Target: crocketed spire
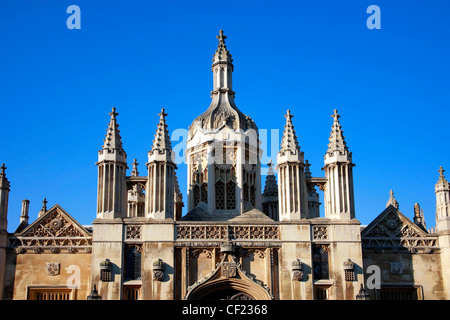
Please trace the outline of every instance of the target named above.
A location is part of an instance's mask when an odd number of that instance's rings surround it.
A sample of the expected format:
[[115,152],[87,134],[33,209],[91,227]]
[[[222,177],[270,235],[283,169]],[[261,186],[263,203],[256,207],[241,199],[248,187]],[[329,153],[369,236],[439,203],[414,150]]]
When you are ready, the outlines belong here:
[[131,176],[134,177],[140,176],[139,175],[139,173],[137,167],[139,164],[138,162],[137,164],[137,159],[134,159],[133,164],[132,162],[132,167],[133,167],[131,172]]
[[386,208],[390,206],[391,205],[398,209],[399,209],[399,205],[398,201],[394,198],[394,194],[393,190],[390,190],[390,196],[388,201],[386,205]]
[[283,138],[282,136],[280,151],[281,154],[286,154],[284,153],[289,152],[292,154],[296,154],[300,152],[300,148],[297,139],[296,133],[291,119],[292,119],[293,115],[290,112],[290,110],[287,110],[287,114],[285,115],[286,119],[286,124],[284,127]]
[[341,117],[338,114],[338,112],[335,108],[334,113],[331,117],[333,117],[334,120],[331,131],[329,141],[327,153],[332,154],[336,151],[338,150],[339,154],[344,154],[348,153],[348,148],[345,141],[345,137],[343,135],[343,131],[338,119]]
[[227,37],[223,34],[223,30],[220,30],[218,35],[217,38],[219,41],[218,47],[213,56],[213,64],[220,62],[226,62],[231,65],[232,65],[232,61],[233,61],[231,57],[232,56],[227,49],[225,44],[225,40]]
[[164,112],[165,110],[163,107],[158,115],[160,116],[159,124],[158,122],[155,138],[153,141],[152,151],[158,150],[158,151],[162,152],[165,150],[170,150],[172,149],[171,144],[169,133],[166,122],[165,118],[168,114]]
[[113,150],[113,149],[121,151],[123,151],[123,149],[119,128],[116,117],[119,114],[116,112],[116,108],[113,107],[111,113],[108,114],[111,116],[110,122],[108,125],[107,133],[104,140],[103,149]]
[[273,169],[273,164],[271,159],[268,164],[269,168],[267,174],[265,185],[264,189],[263,196],[268,197],[273,196],[277,196],[278,194],[278,187],[276,179],[274,170]]
[[442,191],[446,191],[450,190],[450,186],[444,175],[445,170],[444,170],[441,165],[439,171],[438,169],[439,174],[439,178],[436,184],[435,185],[435,192]]

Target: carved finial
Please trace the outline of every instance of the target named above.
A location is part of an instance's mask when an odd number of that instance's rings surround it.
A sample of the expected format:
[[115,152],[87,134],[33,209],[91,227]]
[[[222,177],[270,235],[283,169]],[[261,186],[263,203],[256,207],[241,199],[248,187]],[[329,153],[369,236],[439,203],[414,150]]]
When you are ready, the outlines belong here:
[[305,175],[305,179],[310,179],[312,175],[311,174],[311,173],[310,169],[309,169],[311,165],[308,160],[305,160],[305,165],[304,169]]
[[45,197],[43,201],[42,200],[43,206],[42,208],[46,213],[47,209],[47,204],[48,202]]
[[288,121],[292,121],[291,120],[293,117],[292,113],[291,115],[289,108],[287,111],[287,114],[285,116]]
[[222,29],[219,31],[219,35],[215,37],[219,40],[220,45],[221,44],[224,44],[225,40],[228,37],[223,34],[223,30]]
[[165,109],[163,107],[161,110],[161,113],[157,114],[160,116],[160,120],[165,120],[165,117],[169,114],[165,113]]
[[393,190],[390,190],[390,197],[386,205],[386,207],[389,207],[391,205],[398,209],[399,209],[399,205],[398,201],[394,198],[394,194]]
[[131,173],[132,174],[130,175],[135,177],[139,175],[139,173],[137,169],[137,167],[139,164],[137,163],[137,159],[134,159],[134,160],[132,164],[133,168]]
[[338,120],[340,117],[339,113],[338,115],[338,110],[336,109],[334,109],[334,112],[332,116],[330,117],[333,117],[335,121],[339,121]]
[[114,107],[112,107],[112,112],[108,114],[112,116],[112,118],[114,118],[118,115],[120,115],[116,112],[116,108]]
[[267,164],[269,168],[268,169],[268,170],[267,174],[269,175],[273,175],[275,174],[273,168],[274,165],[273,164],[271,159],[269,159],[269,163]]
[[442,167],[441,165],[438,171],[440,173],[440,177],[443,177],[444,179],[444,174],[443,174],[445,171]]
[[3,163],[1,167],[0,166],[1,172],[2,173],[0,174],[5,175],[5,171],[7,168],[4,163]]

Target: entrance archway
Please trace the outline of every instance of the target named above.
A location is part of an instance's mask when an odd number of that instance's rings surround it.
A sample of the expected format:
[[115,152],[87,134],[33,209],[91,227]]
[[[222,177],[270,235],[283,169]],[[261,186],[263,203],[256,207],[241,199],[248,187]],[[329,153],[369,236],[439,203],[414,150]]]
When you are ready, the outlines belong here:
[[215,291],[205,295],[202,300],[255,300],[255,298],[254,297],[247,294],[234,289],[228,288],[230,289],[226,289]]
[[265,289],[256,283],[252,283],[243,279],[236,278],[232,279],[226,279],[222,278],[205,283],[192,290],[187,297],[188,300],[268,300],[271,298]]

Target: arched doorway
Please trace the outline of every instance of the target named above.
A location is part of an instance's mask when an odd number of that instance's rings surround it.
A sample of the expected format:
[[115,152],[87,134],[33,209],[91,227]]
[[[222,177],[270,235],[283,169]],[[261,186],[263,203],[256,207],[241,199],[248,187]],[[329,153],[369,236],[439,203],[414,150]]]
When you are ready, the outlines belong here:
[[221,248],[222,255],[221,262],[216,265],[216,269],[206,276],[189,287],[185,299],[190,300],[201,300],[205,299],[212,300],[270,300],[273,298],[269,292],[269,288],[263,285],[261,281],[257,281],[253,277],[249,277],[240,264],[236,260],[234,253],[234,246],[231,244],[224,244]]
[[230,289],[226,289],[215,291],[205,295],[202,300],[254,300],[256,299],[252,296],[248,295],[247,293],[241,292],[235,289],[229,288]]
[[207,282],[197,287],[188,294],[187,299],[190,300],[268,300],[272,298],[265,289],[256,283],[251,282],[246,279],[232,278],[234,279],[226,278],[222,278]]

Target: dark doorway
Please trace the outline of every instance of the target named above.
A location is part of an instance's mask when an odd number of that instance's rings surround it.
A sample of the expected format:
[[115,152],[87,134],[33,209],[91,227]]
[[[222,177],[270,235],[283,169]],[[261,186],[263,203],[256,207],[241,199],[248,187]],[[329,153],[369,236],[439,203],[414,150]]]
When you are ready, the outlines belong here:
[[234,289],[228,288],[230,289],[225,289],[212,292],[206,295],[201,299],[205,300],[255,300],[253,297],[247,294]]

